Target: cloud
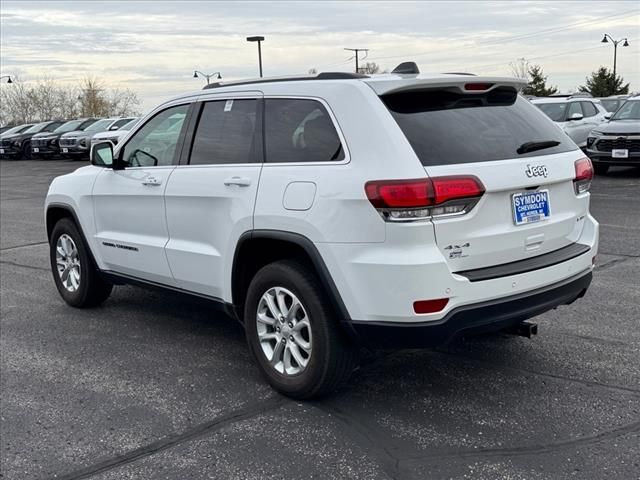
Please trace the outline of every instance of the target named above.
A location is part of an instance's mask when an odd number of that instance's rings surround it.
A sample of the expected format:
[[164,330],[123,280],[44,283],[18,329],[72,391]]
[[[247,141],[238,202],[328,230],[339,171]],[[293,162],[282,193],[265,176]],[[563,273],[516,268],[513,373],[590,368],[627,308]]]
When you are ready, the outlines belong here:
[[390,69],[403,60],[415,60],[424,72],[473,70],[479,73],[506,75],[510,73],[509,63],[522,56],[542,65],[551,82],[563,89],[573,88],[584,81],[584,77],[601,65],[611,65],[612,46],[598,43],[604,30],[617,37],[628,36],[633,46],[618,49],[618,70],[635,89],[640,89],[640,64],[637,46],[640,39],[640,9],[632,2],[589,1],[575,2],[549,1],[385,2],[99,2],[31,2],[3,1],[0,17],[2,55],[0,65],[4,73],[20,73],[24,80],[46,74],[67,82],[78,81],[87,74],[98,76],[108,83],[137,90],[145,107],[151,108],[158,98],[201,87],[202,81],[192,78],[192,70],[221,71],[225,79],[253,77],[257,74],[256,45],[247,43],[245,37],[252,34],[264,34],[263,54],[265,75],[304,74],[311,68],[348,71],[354,66],[344,47],[370,48],[368,59]]

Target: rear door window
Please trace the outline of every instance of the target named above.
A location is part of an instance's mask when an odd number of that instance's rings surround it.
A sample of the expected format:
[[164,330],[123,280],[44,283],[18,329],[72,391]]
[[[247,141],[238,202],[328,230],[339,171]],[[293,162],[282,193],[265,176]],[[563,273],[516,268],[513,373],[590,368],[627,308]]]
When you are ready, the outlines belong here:
[[584,116],[584,113],[581,108],[580,103],[583,103],[581,102],[570,102],[568,106],[567,119],[571,119],[574,114],[579,114]]
[[[404,92],[385,95],[381,98],[398,124],[424,166],[482,162],[526,157],[571,151],[576,148],[569,138],[537,108],[510,88],[499,87],[489,92],[480,94],[467,94],[449,91],[431,90]],[[527,142],[558,141],[558,146],[518,154],[517,150]]]
[[332,120],[327,110],[319,101],[308,99],[265,99],[265,129],[266,163],[323,162],[339,161],[345,158],[344,150]]
[[256,134],[256,128],[258,117],[258,101],[254,99],[228,99],[230,100],[210,101],[204,104],[195,134],[189,163],[193,165],[240,164],[256,162],[256,153],[261,152],[261,136]]
[[597,115],[598,112],[596,108],[593,104],[594,103],[586,101],[584,102],[579,102],[582,104],[582,108],[584,116],[585,117],[591,117]]

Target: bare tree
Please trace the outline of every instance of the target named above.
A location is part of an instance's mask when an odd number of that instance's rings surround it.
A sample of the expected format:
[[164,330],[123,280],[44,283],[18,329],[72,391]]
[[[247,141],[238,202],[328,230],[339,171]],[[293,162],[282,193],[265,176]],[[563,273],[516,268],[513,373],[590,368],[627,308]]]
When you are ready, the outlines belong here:
[[318,73],[317,69],[315,68],[310,68],[308,71],[309,74],[314,75]]
[[359,73],[366,74],[372,74],[381,73],[380,70],[381,70],[379,65],[374,62],[367,62],[363,65],[358,68]]
[[513,75],[517,78],[528,80],[529,78],[529,62],[523,57],[513,62],[510,63],[510,67]]

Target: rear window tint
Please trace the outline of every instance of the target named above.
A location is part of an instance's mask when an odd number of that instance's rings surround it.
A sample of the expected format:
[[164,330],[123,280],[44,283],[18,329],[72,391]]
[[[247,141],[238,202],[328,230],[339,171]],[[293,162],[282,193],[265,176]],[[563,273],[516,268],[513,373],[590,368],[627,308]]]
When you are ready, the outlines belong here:
[[[450,91],[434,90],[403,92],[381,96],[383,101],[405,135],[422,164],[426,166],[481,162],[550,154],[569,151],[577,148],[569,138],[537,108],[510,88],[498,88],[482,94],[464,94]],[[517,150],[526,142],[558,141],[558,146],[519,154]]]

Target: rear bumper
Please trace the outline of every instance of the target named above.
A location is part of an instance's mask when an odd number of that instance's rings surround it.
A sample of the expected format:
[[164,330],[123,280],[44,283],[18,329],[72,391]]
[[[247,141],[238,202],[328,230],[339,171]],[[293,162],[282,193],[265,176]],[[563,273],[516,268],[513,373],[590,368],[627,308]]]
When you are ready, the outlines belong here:
[[590,269],[571,278],[555,284],[528,292],[499,299],[458,307],[451,311],[441,320],[435,322],[407,323],[352,321],[352,326],[359,340],[365,345],[386,348],[407,348],[432,347],[445,344],[453,339],[461,336],[505,329],[561,305],[569,304],[585,295],[592,279],[592,273]]

